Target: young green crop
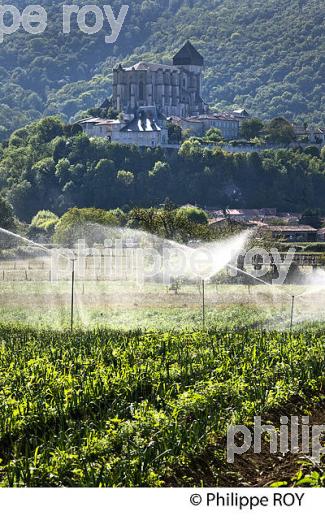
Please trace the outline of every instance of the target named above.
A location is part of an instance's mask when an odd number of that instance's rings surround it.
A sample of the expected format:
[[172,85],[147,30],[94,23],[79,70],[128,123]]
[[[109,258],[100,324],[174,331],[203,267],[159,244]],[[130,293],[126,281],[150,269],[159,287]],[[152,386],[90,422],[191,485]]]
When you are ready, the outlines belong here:
[[[0,329],[0,481],[3,486],[162,486],[172,482],[178,485],[200,485],[203,476],[196,470],[195,462],[208,446],[217,445],[230,422],[249,421],[254,414],[260,414],[285,402],[293,396],[321,389],[324,382],[325,356],[325,332],[313,327],[293,334],[252,330],[238,332],[218,331],[183,333],[149,333],[100,330],[74,333],[31,330],[3,325]],[[214,471],[213,480],[218,485],[218,470]]]

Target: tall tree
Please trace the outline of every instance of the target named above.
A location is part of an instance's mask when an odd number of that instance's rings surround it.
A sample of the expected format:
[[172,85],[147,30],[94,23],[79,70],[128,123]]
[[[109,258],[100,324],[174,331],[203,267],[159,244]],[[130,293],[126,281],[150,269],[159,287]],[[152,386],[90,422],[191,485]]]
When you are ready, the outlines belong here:
[[244,120],[241,125],[240,136],[248,140],[257,137],[260,133],[264,126],[263,122],[256,118],[252,118],[254,119]]
[[1,227],[7,230],[14,230],[15,227],[14,218],[13,208],[12,207],[5,198],[0,195],[0,227]]

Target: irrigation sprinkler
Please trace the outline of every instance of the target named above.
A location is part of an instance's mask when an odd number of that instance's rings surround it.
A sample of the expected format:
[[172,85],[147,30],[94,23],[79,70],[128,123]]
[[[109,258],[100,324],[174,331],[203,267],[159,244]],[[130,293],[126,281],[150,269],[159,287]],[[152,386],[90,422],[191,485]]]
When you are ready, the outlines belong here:
[[294,318],[294,314],[295,300],[295,295],[292,295],[291,313],[290,330],[290,334],[292,334]]
[[75,276],[75,259],[71,259],[72,263],[71,284],[71,332],[73,332],[74,324],[74,296]]
[[[65,254],[59,253],[59,255],[67,260],[71,260],[72,262],[71,290],[71,332],[73,331],[74,323],[74,297],[75,275],[75,263],[76,259],[71,259],[67,256]],[[51,255],[51,250],[44,246],[10,231],[4,229],[0,226],[0,232],[29,244],[45,252],[49,255]],[[4,278],[4,271],[3,276]]]

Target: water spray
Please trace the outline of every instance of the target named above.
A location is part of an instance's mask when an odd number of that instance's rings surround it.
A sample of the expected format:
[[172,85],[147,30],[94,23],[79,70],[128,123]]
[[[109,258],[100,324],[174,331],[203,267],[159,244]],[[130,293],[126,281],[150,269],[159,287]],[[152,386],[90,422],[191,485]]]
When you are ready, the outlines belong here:
[[[70,316],[71,332],[73,331],[74,323],[74,298],[75,276],[75,263],[76,259],[74,258],[72,259],[59,251],[59,255],[69,261],[72,261],[71,284],[71,295],[70,312]],[[21,240],[26,243],[31,245],[43,251],[47,254],[51,256],[51,250],[45,246],[27,238],[19,235],[13,232],[7,230],[0,227],[0,232],[17,239]]]
[[261,284],[263,284],[270,287],[274,287],[273,286],[272,284],[261,279],[245,271],[244,270],[230,264],[227,264],[227,268],[228,267],[237,271],[253,279]]
[[[270,283],[260,279],[249,273],[239,268],[232,265],[228,264],[228,268],[229,267],[236,270],[236,271],[241,273],[253,279],[261,284],[263,284],[270,287],[273,287],[273,284]],[[291,307],[290,328],[290,334],[292,334],[294,320],[295,300],[296,296],[295,295],[291,295]],[[284,289],[282,288],[278,286],[279,289]]]
[[[269,287],[273,287],[273,284],[267,282],[232,264],[231,258],[233,258],[234,251],[240,251],[249,237],[250,233],[244,232],[232,239],[205,244],[202,248],[203,252],[208,253],[210,261],[209,272],[198,274],[197,270],[191,261],[186,262],[186,266],[183,275],[197,281],[199,276],[199,284],[202,289],[201,317],[203,330],[205,330],[207,325],[206,306],[206,283],[217,273],[227,266],[263,285]],[[120,235],[128,237],[132,232],[132,237],[138,241],[137,246],[141,243],[144,247],[149,245],[153,242],[160,249],[165,244],[172,250],[183,254],[188,260],[189,254],[193,254],[193,249],[188,246],[164,239],[163,241],[157,237],[145,232],[116,228],[113,229],[109,228],[109,237],[120,236]],[[71,274],[69,268],[70,306],[70,326],[72,332],[75,326],[76,268],[76,256],[58,252],[59,255],[71,263]],[[53,253],[50,248],[14,233],[0,228],[0,231],[35,247],[45,252],[51,257]],[[295,297],[292,297],[291,308],[290,330],[292,331],[293,327],[295,310]],[[174,276],[173,265],[168,264],[166,273],[170,276]],[[102,232],[102,226],[98,227]],[[94,226],[94,234],[97,228]],[[286,293],[286,297],[292,296]],[[197,252],[200,253],[200,247]],[[190,259],[195,258],[190,256]]]
[[48,255],[50,252],[50,250],[46,247],[31,240],[21,236],[13,232],[7,230],[0,227],[0,232],[17,239],[21,240],[26,243],[34,246],[35,247],[40,248],[38,249],[45,251]]

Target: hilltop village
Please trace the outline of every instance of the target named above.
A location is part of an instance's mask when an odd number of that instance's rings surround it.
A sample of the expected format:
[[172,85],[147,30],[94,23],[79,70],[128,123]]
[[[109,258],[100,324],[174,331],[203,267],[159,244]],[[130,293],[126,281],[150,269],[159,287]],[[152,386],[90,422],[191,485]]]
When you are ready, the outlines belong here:
[[[98,110],[98,114],[78,121],[83,130],[91,137],[102,137],[116,143],[146,147],[178,148],[184,138],[195,137],[202,139],[207,136],[209,142],[218,140],[226,150],[231,151],[269,148],[284,144],[273,141],[265,142],[266,133],[262,123],[242,108],[220,113],[212,112],[202,96],[202,81],[204,65],[204,58],[189,41],[173,56],[172,65],[140,62],[131,67],[123,67],[120,63],[113,69],[113,94],[111,100],[106,100]],[[325,143],[325,129],[321,128],[308,129],[307,125],[292,124],[286,139],[288,144],[299,143],[303,145],[315,144],[320,146]],[[110,114],[112,117],[102,117],[103,113]],[[255,138],[255,142],[248,138]]]

